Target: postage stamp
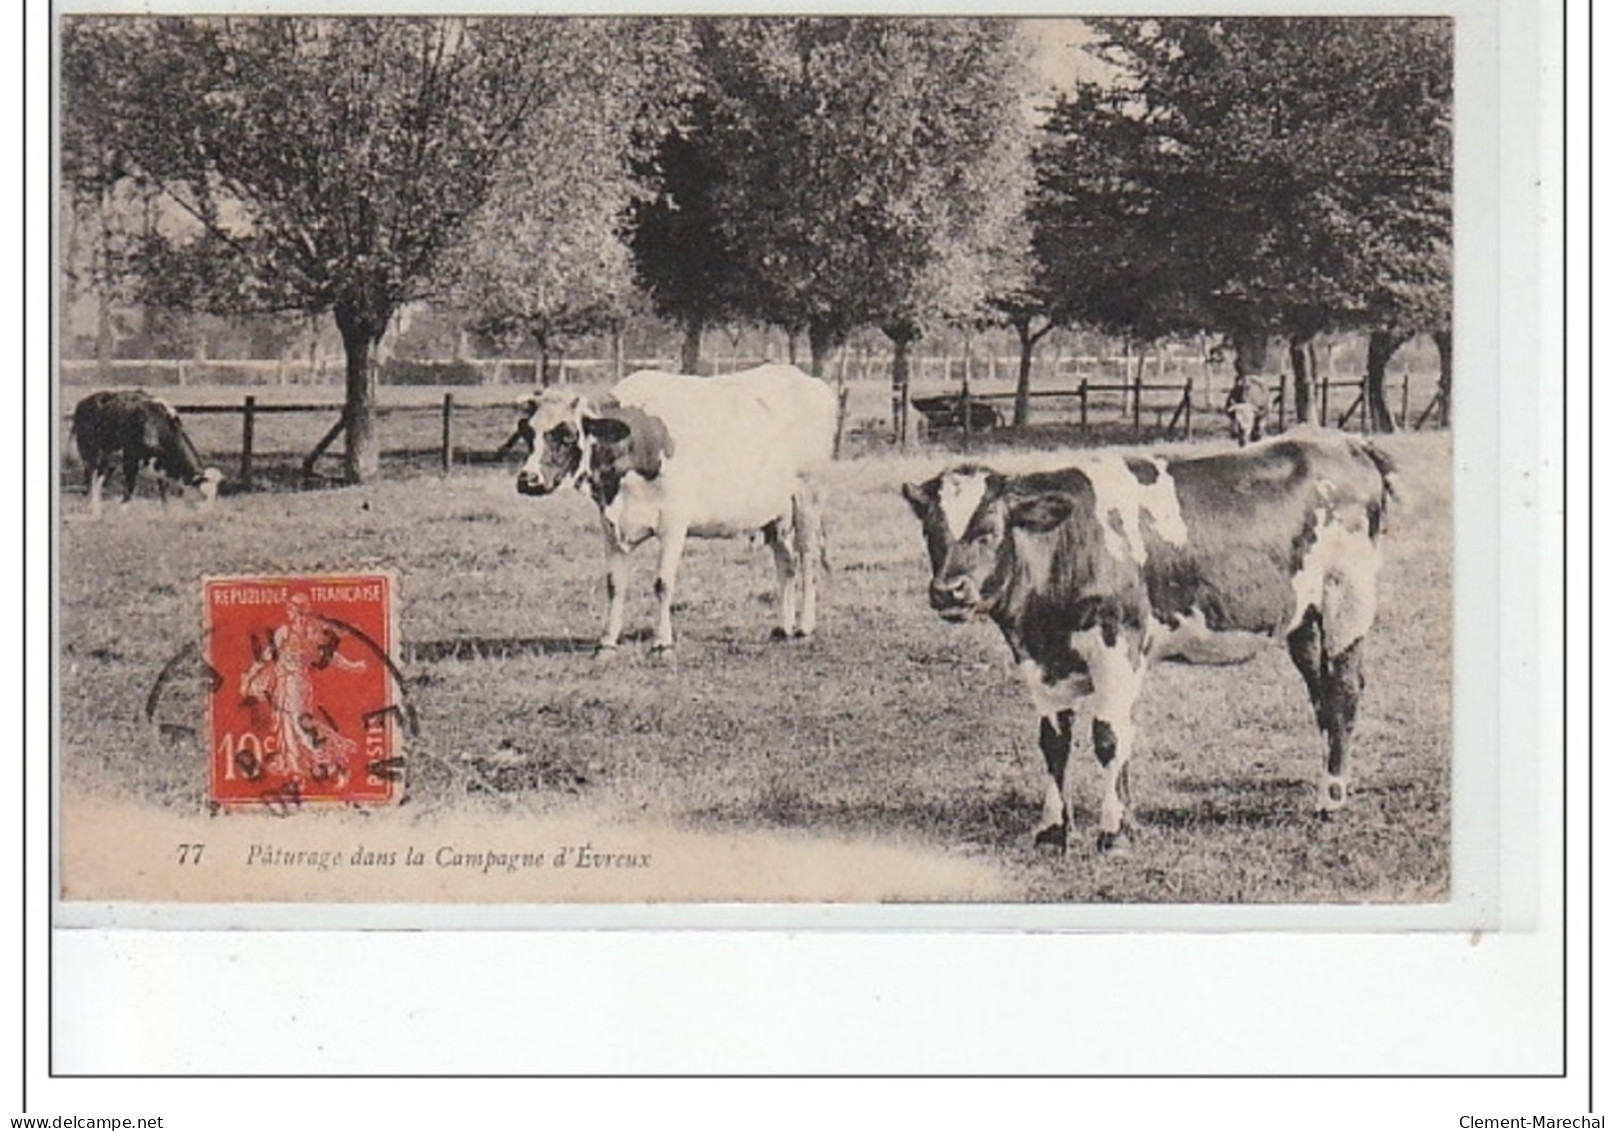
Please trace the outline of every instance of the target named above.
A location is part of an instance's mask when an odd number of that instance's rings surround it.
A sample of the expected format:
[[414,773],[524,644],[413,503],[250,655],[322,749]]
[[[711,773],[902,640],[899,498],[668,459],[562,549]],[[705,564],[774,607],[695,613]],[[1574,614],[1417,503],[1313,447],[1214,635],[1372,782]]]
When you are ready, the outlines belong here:
[[396,800],[402,765],[391,664],[387,657],[395,636],[393,613],[394,580],[385,573],[345,575],[209,578],[203,585],[208,665],[217,676],[208,700],[210,800],[224,806],[259,805],[282,811],[307,803],[377,804]]

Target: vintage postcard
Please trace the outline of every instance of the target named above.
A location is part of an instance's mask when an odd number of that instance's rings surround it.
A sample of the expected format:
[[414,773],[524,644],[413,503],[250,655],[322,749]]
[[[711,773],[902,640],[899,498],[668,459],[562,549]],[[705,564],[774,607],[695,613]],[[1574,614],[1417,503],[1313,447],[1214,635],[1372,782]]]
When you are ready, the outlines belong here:
[[1473,171],[1497,151],[1486,76],[1459,65],[1495,27],[1471,17],[756,18],[108,15],[71,11],[56,18],[53,888],[58,925],[883,925],[985,927],[1483,928],[1508,917],[1498,860],[1510,770],[1502,759],[1495,618],[1462,573],[1501,556],[1494,469],[1512,459],[1498,438],[1497,187]]

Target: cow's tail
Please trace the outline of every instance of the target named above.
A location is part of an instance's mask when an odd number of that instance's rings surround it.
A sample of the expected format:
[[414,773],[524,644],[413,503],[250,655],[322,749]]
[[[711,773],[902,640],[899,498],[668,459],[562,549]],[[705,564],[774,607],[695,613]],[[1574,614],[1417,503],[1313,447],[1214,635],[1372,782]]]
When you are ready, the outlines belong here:
[[1412,495],[1391,457],[1371,442],[1364,440],[1359,442],[1362,452],[1372,463],[1378,472],[1382,486],[1381,503],[1381,530],[1385,529],[1385,517],[1390,511],[1392,502],[1405,509],[1412,503]]

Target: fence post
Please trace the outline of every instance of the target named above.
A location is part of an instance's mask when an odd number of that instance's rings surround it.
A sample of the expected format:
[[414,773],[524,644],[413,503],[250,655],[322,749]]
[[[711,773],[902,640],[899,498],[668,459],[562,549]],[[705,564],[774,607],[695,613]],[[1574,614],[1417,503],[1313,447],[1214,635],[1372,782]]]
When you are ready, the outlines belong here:
[[1286,430],[1286,399],[1287,373],[1281,372],[1279,376],[1278,421],[1279,432]]
[[256,400],[254,395],[245,395],[243,405],[242,442],[239,476],[243,490],[251,490],[253,486],[253,447],[254,441]]
[[1328,407],[1330,383],[1329,376],[1325,374],[1320,383],[1320,394],[1318,419],[1326,428],[1329,417]]
[[1192,401],[1193,381],[1192,377],[1185,380],[1183,399],[1185,435],[1185,440],[1192,439]]
[[1401,398],[1401,430],[1406,431],[1408,426],[1409,412],[1409,372],[1404,370],[1402,383]]
[[1133,384],[1133,436],[1135,440],[1139,437],[1141,425],[1142,365],[1143,358],[1141,354],[1140,360],[1139,371],[1135,376]]
[[1088,431],[1088,379],[1084,376],[1080,382],[1078,391],[1079,403],[1079,416],[1081,433],[1085,439]]
[[442,474],[447,475],[450,469],[452,457],[452,427],[453,393],[445,393],[443,397],[442,414],[442,436],[441,469]]

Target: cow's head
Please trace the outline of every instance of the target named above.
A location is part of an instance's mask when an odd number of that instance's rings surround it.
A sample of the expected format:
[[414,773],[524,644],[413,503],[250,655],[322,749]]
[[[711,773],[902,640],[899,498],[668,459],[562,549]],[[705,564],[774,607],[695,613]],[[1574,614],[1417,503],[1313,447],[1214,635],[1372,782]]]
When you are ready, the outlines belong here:
[[931,606],[945,619],[957,621],[988,614],[1001,600],[1015,576],[1017,551],[1012,534],[1017,531],[1043,535],[1055,529],[1069,517],[1075,505],[1072,497],[1053,491],[1022,497],[1009,493],[1005,477],[979,465],[964,465],[942,473],[920,485],[904,484],[902,493],[922,525],[932,569],[929,597]]
[[151,404],[154,411],[148,414],[146,439],[149,449],[156,453],[155,464],[159,473],[197,490],[204,502],[211,502],[216,496],[223,477],[219,468],[203,466],[199,453],[185,431],[177,410],[165,400],[152,397]]
[[1256,405],[1243,402],[1238,402],[1229,406],[1228,411],[1230,422],[1231,435],[1241,447],[1254,440],[1260,438],[1260,412]]
[[213,467],[207,467],[202,472],[199,480],[194,484],[204,501],[211,502],[216,496],[223,477],[220,469]]
[[586,423],[594,414],[588,400],[581,395],[554,389],[548,389],[518,402],[518,432],[531,437],[533,450],[517,476],[517,490],[523,494],[542,496],[568,486],[577,486],[588,468],[591,440],[586,430]]

